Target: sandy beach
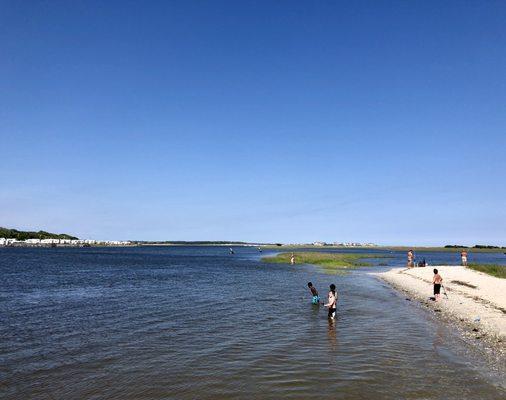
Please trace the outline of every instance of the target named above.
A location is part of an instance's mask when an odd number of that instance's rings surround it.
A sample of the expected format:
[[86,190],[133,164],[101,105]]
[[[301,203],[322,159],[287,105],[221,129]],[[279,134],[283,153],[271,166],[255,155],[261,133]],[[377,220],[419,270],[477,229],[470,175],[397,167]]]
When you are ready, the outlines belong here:
[[[442,316],[458,323],[463,329],[463,333],[476,339],[483,339],[492,344],[503,353],[506,347],[506,280],[495,277],[460,266],[429,266],[431,267],[409,269],[401,268],[395,268],[385,272],[376,274],[395,288],[408,294],[408,299],[418,300],[423,304]],[[432,294],[432,286],[433,268],[437,268],[443,279],[443,285],[446,290],[448,297],[442,293],[440,301],[436,302],[429,299]]]

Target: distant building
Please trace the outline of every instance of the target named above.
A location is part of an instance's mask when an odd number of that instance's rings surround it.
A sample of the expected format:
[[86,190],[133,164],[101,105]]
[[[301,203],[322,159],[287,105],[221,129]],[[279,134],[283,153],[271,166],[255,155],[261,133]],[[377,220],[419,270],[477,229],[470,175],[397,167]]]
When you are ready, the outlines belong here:
[[47,239],[42,239],[41,242],[43,244],[58,244],[60,243],[60,239],[54,239],[51,238]]
[[55,239],[51,238],[43,239],[39,239],[33,238],[22,241],[10,238],[0,238],[0,246],[35,246],[39,245],[45,246],[49,245],[53,246],[60,245],[72,246],[81,247],[87,245],[94,245],[117,246],[128,246],[133,244],[129,241],[119,241],[115,240],[111,241],[99,241],[91,239],[86,240],[76,239]]
[[353,242],[349,242],[339,243],[335,242],[334,245],[338,246],[349,247],[375,247],[378,245],[371,243],[365,243]]

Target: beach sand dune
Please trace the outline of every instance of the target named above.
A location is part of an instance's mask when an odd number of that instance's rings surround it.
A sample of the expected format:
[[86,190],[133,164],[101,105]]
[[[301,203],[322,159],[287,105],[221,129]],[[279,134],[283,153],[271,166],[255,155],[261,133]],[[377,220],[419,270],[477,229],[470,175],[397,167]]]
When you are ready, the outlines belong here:
[[[506,341],[506,279],[498,278],[460,266],[432,266],[424,268],[415,268],[407,270],[403,268],[395,268],[386,272],[376,274],[397,289],[404,291],[428,306],[432,305],[435,311],[467,325],[470,331],[477,338],[485,337],[495,342],[497,347],[504,348]],[[432,286],[433,268],[437,268],[443,279],[443,284],[449,298],[445,298],[443,291],[440,302],[435,302],[428,300],[432,293]]]

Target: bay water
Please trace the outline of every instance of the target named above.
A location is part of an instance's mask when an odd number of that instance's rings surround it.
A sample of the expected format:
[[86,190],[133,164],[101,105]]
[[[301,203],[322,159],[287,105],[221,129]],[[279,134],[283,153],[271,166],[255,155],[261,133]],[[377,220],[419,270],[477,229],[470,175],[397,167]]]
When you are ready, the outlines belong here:
[[[232,256],[225,247],[172,247],[77,248],[0,248],[0,399],[306,399],[317,395],[341,399],[505,399],[506,395],[503,372],[490,370],[485,362],[463,342],[454,330],[367,272],[387,267],[368,267],[343,275],[329,275],[310,265],[291,265],[263,263],[260,258],[270,252],[259,253],[254,247],[236,247]],[[339,295],[337,319],[330,322],[323,307],[311,305],[307,281],[312,281],[323,296],[331,283],[336,284]],[[423,254],[432,264],[458,262],[458,255],[449,252]],[[384,252],[392,258],[374,261],[396,266],[405,263],[405,253]],[[475,261],[500,262],[502,254],[475,254]]]

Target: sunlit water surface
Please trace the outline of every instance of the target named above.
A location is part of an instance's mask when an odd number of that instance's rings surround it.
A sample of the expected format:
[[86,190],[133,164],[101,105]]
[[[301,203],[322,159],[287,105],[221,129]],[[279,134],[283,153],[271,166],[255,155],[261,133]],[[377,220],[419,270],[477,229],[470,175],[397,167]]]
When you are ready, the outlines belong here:
[[[500,376],[491,374],[451,329],[440,324],[426,312],[393,291],[385,284],[361,271],[342,276],[325,275],[312,266],[291,266],[262,263],[256,248],[236,248],[236,254],[230,255],[225,247],[154,247],[148,248],[23,249],[19,248],[0,248],[0,399],[307,399],[314,396],[347,399],[504,399],[506,395]],[[323,294],[330,283],[336,283],[340,297],[337,322],[329,323],[323,307],[311,306],[306,284],[310,279]],[[434,253],[426,256],[434,263],[455,262],[455,253]],[[393,259],[381,260],[395,266],[404,263],[404,253],[392,253]],[[494,262],[502,256],[485,254],[483,260]]]

